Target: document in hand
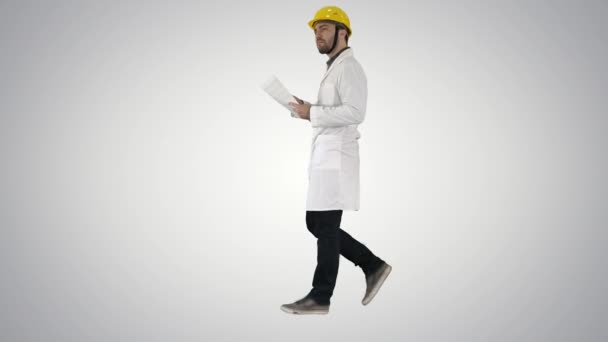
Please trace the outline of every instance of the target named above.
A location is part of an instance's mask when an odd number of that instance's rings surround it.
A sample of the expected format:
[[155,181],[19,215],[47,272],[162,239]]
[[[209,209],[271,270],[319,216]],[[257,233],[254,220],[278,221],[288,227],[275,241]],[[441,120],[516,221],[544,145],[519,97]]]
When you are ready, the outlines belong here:
[[294,111],[292,107],[289,104],[289,102],[297,102],[297,101],[279,80],[273,75],[267,80],[261,86],[263,90],[267,93],[274,99],[290,111],[292,117],[300,118]]

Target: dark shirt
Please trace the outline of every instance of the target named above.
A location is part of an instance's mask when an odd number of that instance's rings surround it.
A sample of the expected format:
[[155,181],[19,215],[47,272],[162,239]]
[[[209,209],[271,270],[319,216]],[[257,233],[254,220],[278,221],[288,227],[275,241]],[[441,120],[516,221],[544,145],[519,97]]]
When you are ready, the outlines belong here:
[[326,62],[327,64],[327,69],[329,69],[331,65],[340,54],[346,50],[350,48],[348,46],[341,50],[335,55]]

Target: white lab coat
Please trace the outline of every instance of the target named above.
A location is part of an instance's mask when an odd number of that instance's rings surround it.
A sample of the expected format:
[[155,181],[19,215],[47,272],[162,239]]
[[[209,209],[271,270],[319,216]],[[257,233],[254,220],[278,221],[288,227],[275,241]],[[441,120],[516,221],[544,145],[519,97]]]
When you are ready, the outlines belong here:
[[310,112],[310,121],[313,129],[310,160],[308,171],[309,179],[306,208],[310,211],[341,210],[359,210],[360,199],[359,188],[359,151],[358,140],[361,136],[357,128],[364,119],[366,110],[367,96],[367,79],[361,66],[354,57],[352,49],[350,48],[341,53],[326,72],[321,82],[317,103],[312,105]]

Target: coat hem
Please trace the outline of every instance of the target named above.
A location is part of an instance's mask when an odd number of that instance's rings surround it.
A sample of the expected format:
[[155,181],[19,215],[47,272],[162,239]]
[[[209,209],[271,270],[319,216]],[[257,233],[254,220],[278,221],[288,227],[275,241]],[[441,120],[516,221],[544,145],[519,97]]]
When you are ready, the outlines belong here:
[[348,208],[335,207],[331,208],[306,208],[306,211],[326,211],[335,210],[352,211],[357,211],[361,210],[358,208],[354,208],[350,207]]

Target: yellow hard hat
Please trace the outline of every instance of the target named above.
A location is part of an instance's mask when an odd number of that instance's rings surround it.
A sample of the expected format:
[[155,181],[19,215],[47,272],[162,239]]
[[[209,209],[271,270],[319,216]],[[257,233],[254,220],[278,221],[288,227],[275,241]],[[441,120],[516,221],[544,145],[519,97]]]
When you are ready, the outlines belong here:
[[340,8],[336,6],[327,6],[322,8],[316,12],[315,17],[307,24],[314,30],[314,24],[319,21],[331,21],[336,22],[342,24],[347,28],[349,37],[352,35],[352,30],[350,26],[350,22],[349,18],[345,12]]

